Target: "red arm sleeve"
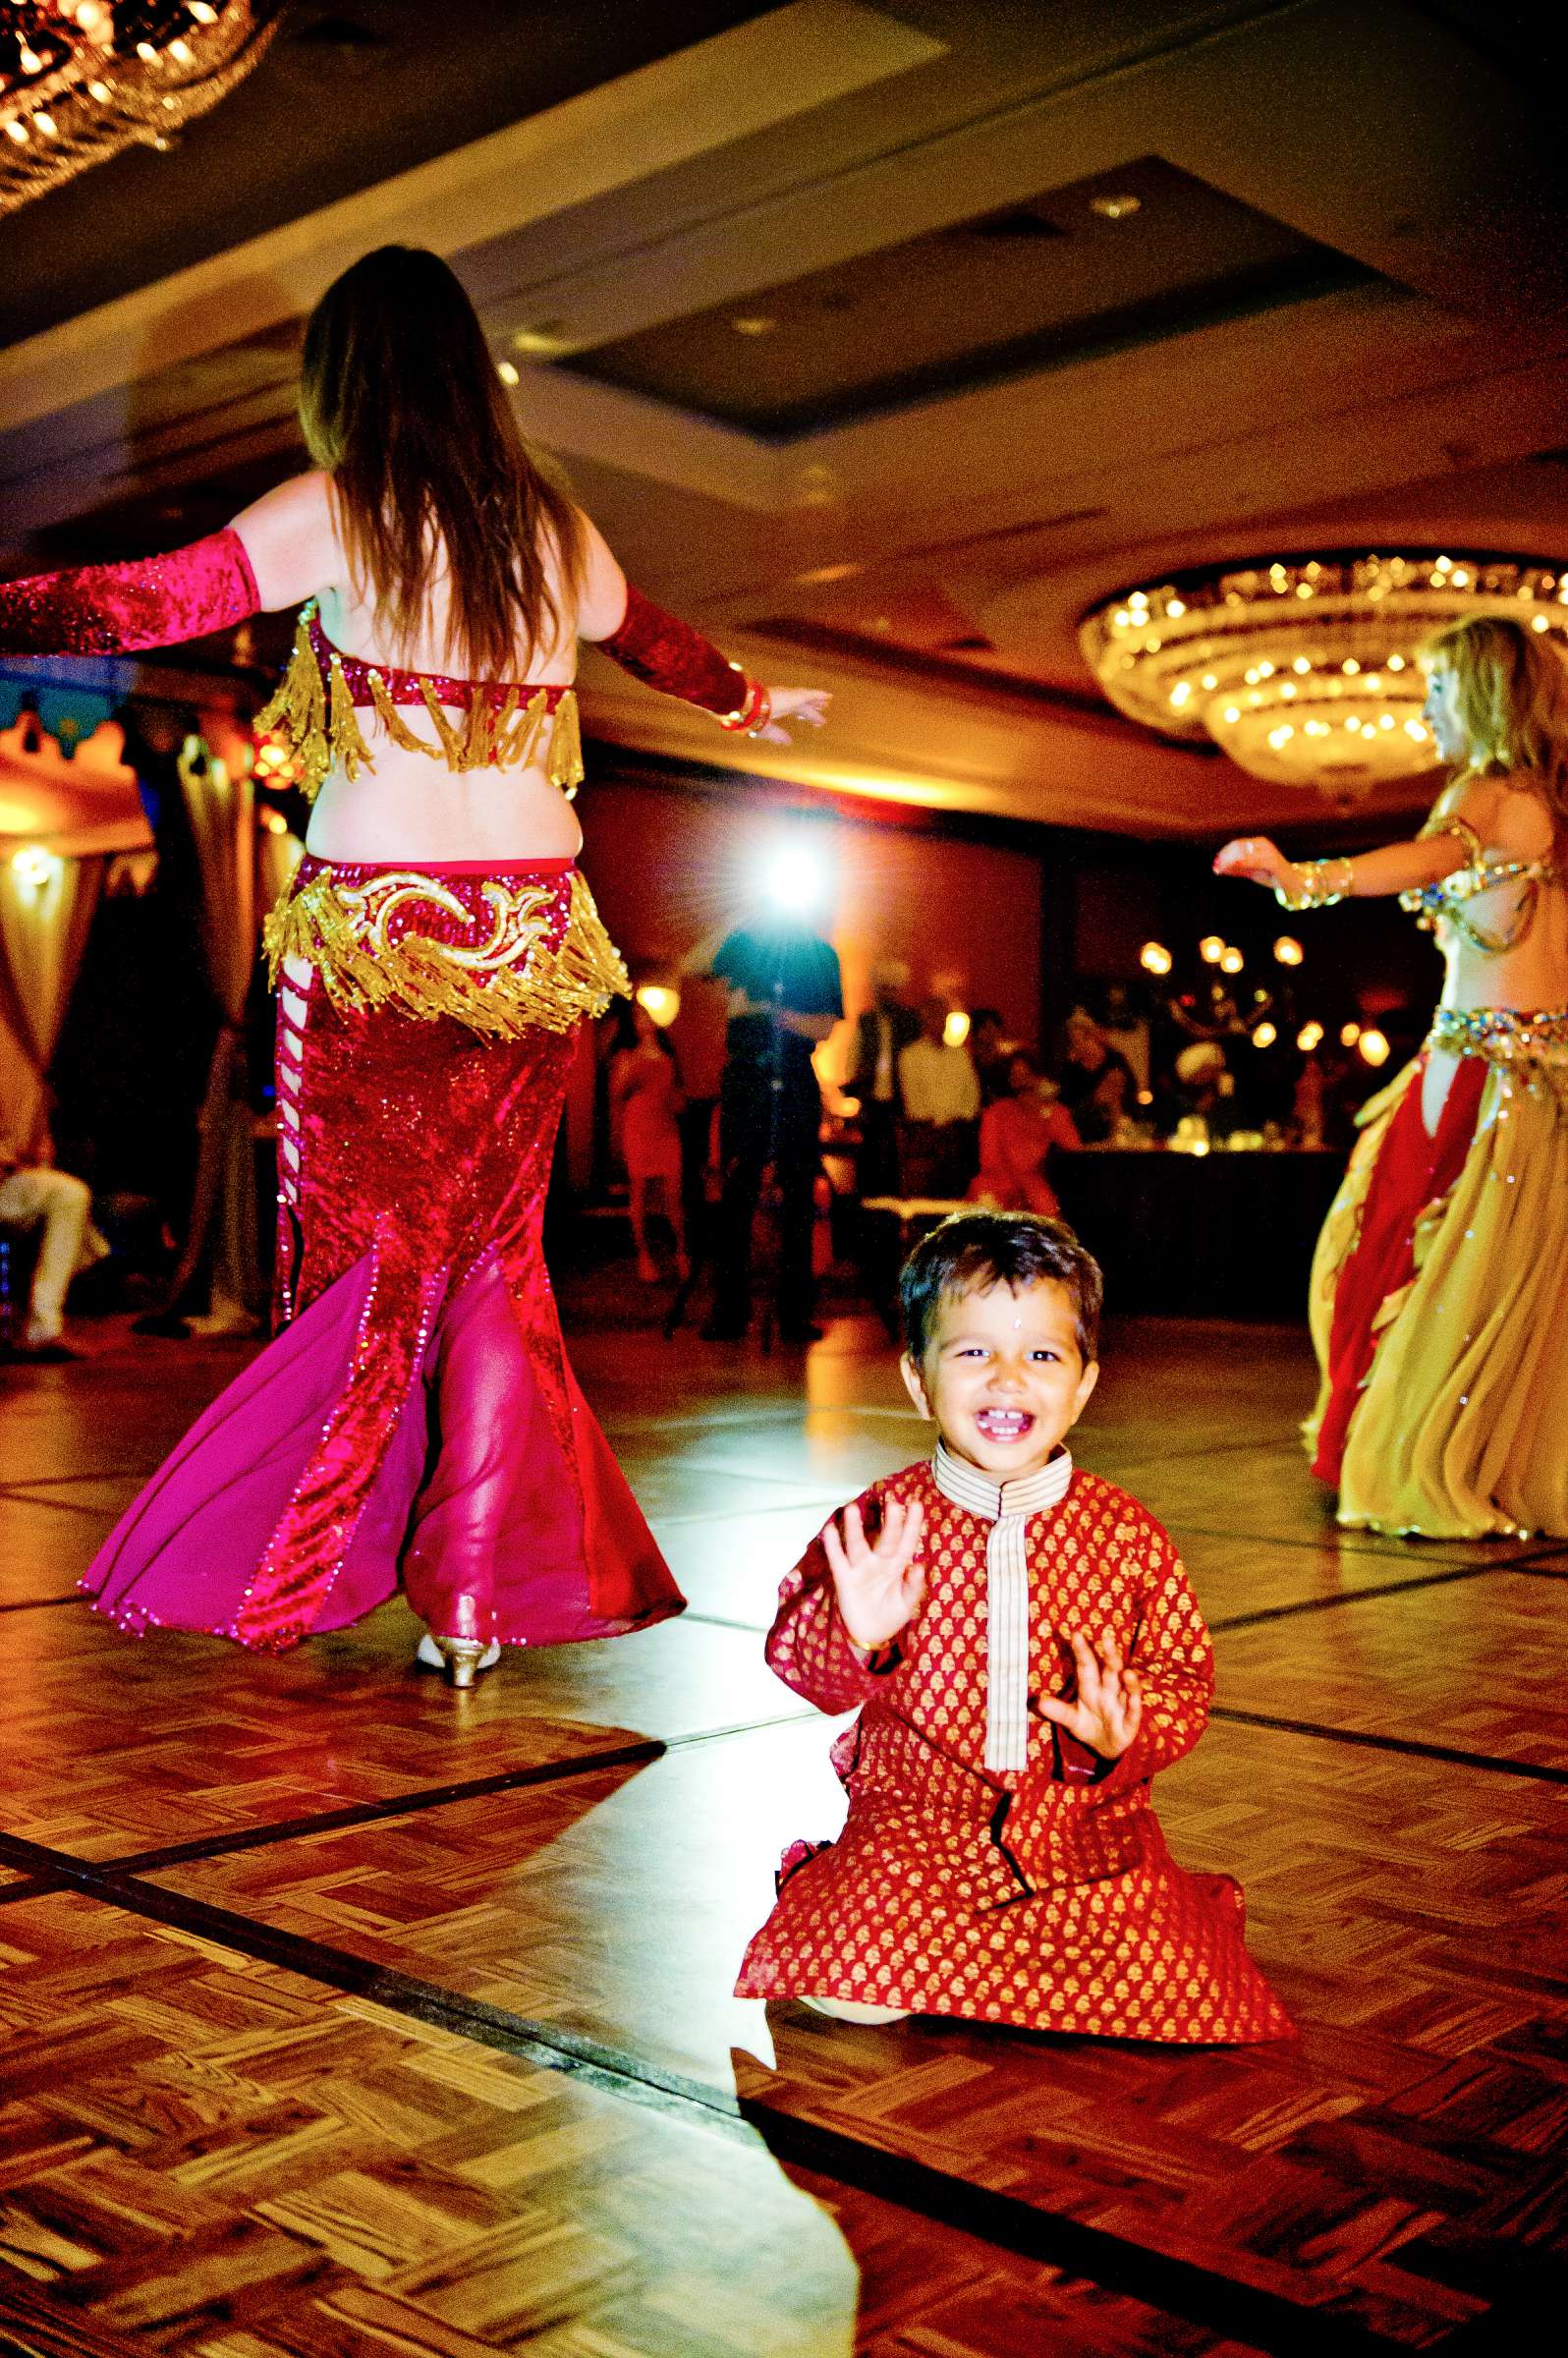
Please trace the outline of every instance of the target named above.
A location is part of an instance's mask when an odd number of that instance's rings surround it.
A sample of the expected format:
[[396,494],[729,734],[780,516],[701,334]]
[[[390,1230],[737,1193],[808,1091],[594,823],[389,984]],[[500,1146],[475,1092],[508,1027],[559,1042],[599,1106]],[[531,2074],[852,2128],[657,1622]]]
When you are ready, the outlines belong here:
[[30,653],[119,653],[190,640],[236,624],[260,610],[260,600],[244,542],[229,528],[167,554],[128,563],[85,567],[0,584],[0,649]]
[[[819,1537],[782,1583],[779,1607],[765,1644],[765,1658],[776,1676],[826,1713],[838,1713],[855,1709],[878,1694],[898,1660],[897,1644],[867,1659],[856,1653],[838,1611],[830,1568]],[[865,1513],[874,1491],[859,1501]]]
[[714,712],[727,727],[753,726],[759,716],[763,691],[690,624],[652,603],[634,585],[628,584],[626,611],[615,633],[597,643],[602,652],[647,685]]

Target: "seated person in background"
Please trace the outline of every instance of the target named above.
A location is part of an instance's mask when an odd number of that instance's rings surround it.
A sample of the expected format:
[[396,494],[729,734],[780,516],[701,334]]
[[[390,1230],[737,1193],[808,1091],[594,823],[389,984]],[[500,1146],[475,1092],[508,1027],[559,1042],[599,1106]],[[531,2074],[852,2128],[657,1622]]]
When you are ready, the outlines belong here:
[[[1102,1144],[1111,1136],[1119,1106],[1129,1104],[1136,1095],[1137,1083],[1131,1065],[1110,1040],[1103,1027],[1080,1007],[1066,1018],[1067,1062],[1061,1080],[1061,1096],[1084,1144]],[[1123,1094],[1118,1101],[1114,1094],[1119,1089]]]
[[967,1045],[980,1082],[982,1107],[1007,1094],[1007,1064],[1015,1043],[1006,1037],[1003,1019],[999,1011],[988,1007],[978,1007],[970,1010],[970,1028]]
[[819,2012],[866,2024],[927,2013],[1038,2030],[1195,2045],[1255,2043],[1288,2036],[1290,2020],[1243,1945],[1243,1895],[1229,1876],[1187,1873],[1173,1861],[1150,1804],[1150,1778],[1193,1747],[1205,1725],[1213,1678],[1210,1640],[1172,1542],[1137,1499],[1074,1464],[1064,1442],[1094,1387],[1101,1273],[1068,1230],[1037,1218],[972,1213],[952,1217],[922,1241],[903,1269],[904,1379],[919,1411],[937,1425],[936,1453],[874,1485],[825,1529],[785,1582],[765,1652],[774,1673],[824,1712],[860,1712],[832,1748],[850,1805],[837,1841],[794,1844],[785,1855],[776,1906],[745,1955],[737,1994],[800,1999]]
[[909,982],[909,968],[902,959],[881,959],[871,968],[872,1004],[857,1018],[851,1068],[843,1088],[860,1102],[858,1121],[862,1141],[857,1160],[857,1184],[862,1197],[897,1193],[899,1185],[898,1123],[904,1111],[899,1084],[898,1061],[903,1050],[921,1036],[921,1019],[901,996]]
[[965,1044],[948,1044],[944,1039],[948,1010],[941,998],[930,998],[921,1007],[921,1037],[903,1049],[897,1064],[905,1114],[900,1140],[903,1188],[906,1196],[953,1200],[962,1197],[975,1168],[975,1125],[980,1110],[980,1089],[976,1067]]
[[[1136,1094],[1129,1072],[1120,1057],[1106,1066],[1088,1103],[1080,1108],[1077,1124],[1082,1145],[1112,1146],[1139,1143],[1135,1113]],[[1087,1129],[1101,1132],[1098,1137],[1088,1136]]]
[[1200,1119],[1211,1133],[1227,1128],[1233,1119],[1230,1102],[1236,1089],[1223,1048],[1217,1040],[1200,1040],[1183,1049],[1176,1059],[1175,1070],[1180,1115]]
[[40,1243],[19,1341],[4,1343],[5,1356],[47,1364],[69,1361],[79,1356],[62,1341],[66,1293],[74,1276],[103,1258],[109,1248],[90,1221],[91,1198],[87,1185],[78,1177],[53,1168],[43,1159],[25,1159],[21,1148],[0,1136],[0,1225],[20,1230],[39,1229]]
[[1059,1214],[1059,1202],[1044,1172],[1051,1150],[1077,1150],[1083,1142],[1070,1114],[1056,1099],[1055,1084],[1042,1078],[1036,1061],[1028,1050],[1015,1049],[1006,1068],[1009,1094],[986,1108],[980,1127],[980,1169],[969,1193],[972,1201],[999,1210],[1028,1210],[1054,1218]]

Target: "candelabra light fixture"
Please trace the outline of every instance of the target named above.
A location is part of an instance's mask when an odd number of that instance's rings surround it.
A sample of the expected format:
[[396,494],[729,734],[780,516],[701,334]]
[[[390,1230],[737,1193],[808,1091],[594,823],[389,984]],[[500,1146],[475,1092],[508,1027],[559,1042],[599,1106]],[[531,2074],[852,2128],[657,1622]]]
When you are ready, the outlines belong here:
[[138,142],[161,151],[174,147],[183,127],[222,99],[259,61],[275,32],[283,0],[37,0],[33,6],[0,2],[0,213],[12,211],[77,174]]
[[1422,713],[1427,684],[1420,657],[1424,642],[1441,626],[1479,612],[1506,613],[1568,649],[1568,570],[1526,558],[1409,552],[1288,558],[1186,575],[1117,594],[1091,611],[1080,628],[1081,646],[1109,701],[1130,717],[1173,739],[1211,740],[1254,776],[1314,790],[1340,807],[1353,807],[1382,783],[1422,774],[1435,765],[1436,750]]

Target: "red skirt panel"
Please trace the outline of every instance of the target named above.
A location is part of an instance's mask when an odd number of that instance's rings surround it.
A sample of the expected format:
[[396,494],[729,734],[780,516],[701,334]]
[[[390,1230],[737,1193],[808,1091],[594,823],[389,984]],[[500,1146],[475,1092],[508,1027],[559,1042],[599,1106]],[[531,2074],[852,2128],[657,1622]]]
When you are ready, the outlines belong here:
[[616,1634],[682,1610],[684,1602],[569,1368],[541,1245],[543,1203],[576,1034],[537,1028],[493,1039],[445,1015],[426,1021],[394,1006],[356,1011],[335,1005],[314,972],[303,991],[287,979],[279,1009],[281,1332],[198,1423],[111,1535],[84,1583],[99,1608],[135,1632],[159,1624],[215,1633],[272,1652],[357,1619],[402,1587],[435,1630],[533,1645]]
[[1489,1067],[1479,1057],[1467,1057],[1458,1064],[1434,1135],[1427,1131],[1423,1111],[1424,1054],[1379,1149],[1356,1242],[1340,1273],[1335,1292],[1326,1373],[1329,1388],[1318,1430],[1313,1472],[1326,1483],[1338,1485],[1349,1428],[1375,1356],[1379,1315],[1386,1300],[1409,1284],[1415,1269],[1415,1230],[1422,1211],[1447,1195],[1460,1175],[1474,1140],[1479,1109]]

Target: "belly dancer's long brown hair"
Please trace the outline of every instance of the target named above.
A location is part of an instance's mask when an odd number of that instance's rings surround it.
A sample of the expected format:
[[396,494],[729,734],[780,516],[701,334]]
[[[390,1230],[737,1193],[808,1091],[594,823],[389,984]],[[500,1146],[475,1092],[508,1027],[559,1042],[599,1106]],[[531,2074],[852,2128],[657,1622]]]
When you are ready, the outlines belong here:
[[554,640],[564,620],[546,571],[545,550],[554,548],[559,585],[570,599],[580,585],[585,550],[582,519],[569,497],[528,451],[474,307],[456,275],[437,254],[421,250],[388,245],[361,257],[326,290],[307,323],[299,409],[309,454],[330,476],[339,524],[357,581],[370,585],[377,609],[401,646],[413,642],[424,617],[430,589],[444,562],[449,578],[450,628],[445,660],[456,670],[476,678],[509,679]]

